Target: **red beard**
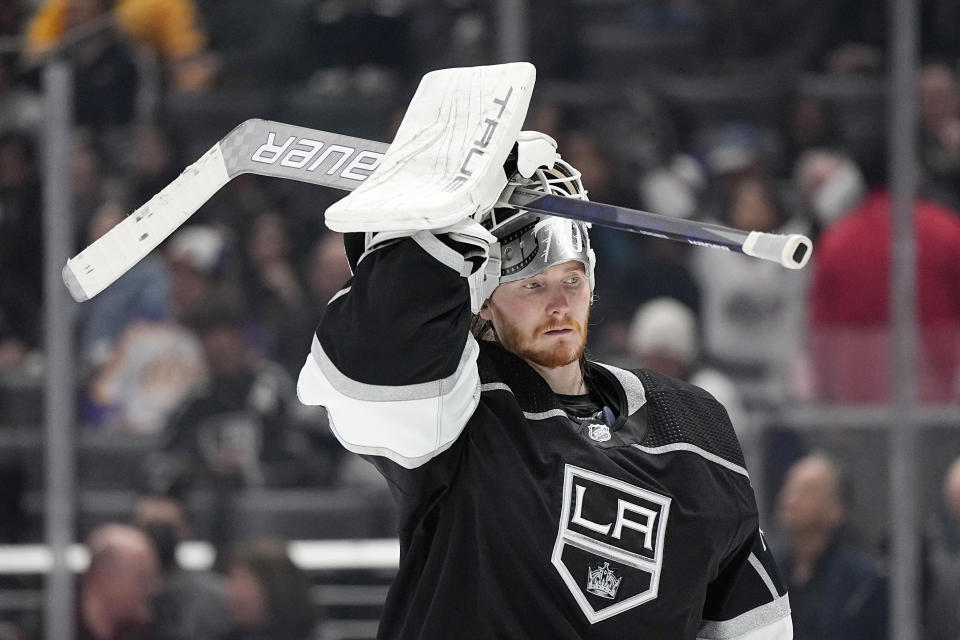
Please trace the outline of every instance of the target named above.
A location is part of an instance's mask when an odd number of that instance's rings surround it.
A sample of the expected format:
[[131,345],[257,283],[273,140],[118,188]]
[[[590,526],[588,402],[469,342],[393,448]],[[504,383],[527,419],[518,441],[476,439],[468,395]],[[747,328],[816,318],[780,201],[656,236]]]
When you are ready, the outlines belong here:
[[[524,359],[544,367],[553,368],[564,366],[578,360],[581,356],[584,350],[586,342],[586,323],[581,324],[569,316],[565,316],[561,319],[548,321],[536,327],[530,337],[521,335],[516,325],[506,323],[503,328],[505,335],[499,336],[502,345],[510,351]],[[548,331],[563,328],[571,328],[578,339],[572,344],[558,344],[551,346],[535,346],[534,342]]]

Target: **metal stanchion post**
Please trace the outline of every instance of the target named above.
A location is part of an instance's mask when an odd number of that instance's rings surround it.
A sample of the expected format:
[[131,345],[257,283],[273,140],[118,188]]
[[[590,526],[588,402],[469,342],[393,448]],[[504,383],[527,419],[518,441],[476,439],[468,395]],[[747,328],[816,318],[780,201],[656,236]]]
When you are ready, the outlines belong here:
[[69,63],[55,56],[49,59],[44,68],[45,123],[43,133],[44,205],[43,217],[44,239],[44,309],[46,378],[45,401],[45,537],[52,553],[53,562],[47,578],[45,617],[46,639],[51,640],[73,640],[75,635],[73,575],[67,561],[67,552],[74,536],[75,478],[75,455],[73,425],[75,417],[74,394],[75,386],[72,337],[74,304],[61,279],[61,267],[72,253],[73,233],[70,168],[72,108],[72,70]]
[[500,62],[507,62],[528,61],[529,49],[529,9],[527,0],[499,0],[497,4],[497,56]]
[[891,282],[892,387],[894,391],[894,419],[889,434],[891,542],[890,551],[891,583],[890,595],[891,637],[900,640],[917,640],[919,636],[919,570],[921,558],[919,553],[917,428],[915,419],[917,318],[915,292],[915,240],[913,212],[917,179],[915,129],[916,114],[917,4],[914,0],[892,0],[889,8],[891,29],[889,103],[889,183],[892,191]]

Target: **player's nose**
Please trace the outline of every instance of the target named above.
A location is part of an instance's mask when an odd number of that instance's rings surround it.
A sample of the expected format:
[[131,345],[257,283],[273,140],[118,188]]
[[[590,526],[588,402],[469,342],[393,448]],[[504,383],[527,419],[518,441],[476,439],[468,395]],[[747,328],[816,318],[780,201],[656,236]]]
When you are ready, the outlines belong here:
[[570,308],[569,292],[565,291],[561,285],[557,284],[550,284],[548,288],[547,309],[548,313],[562,315],[568,312]]

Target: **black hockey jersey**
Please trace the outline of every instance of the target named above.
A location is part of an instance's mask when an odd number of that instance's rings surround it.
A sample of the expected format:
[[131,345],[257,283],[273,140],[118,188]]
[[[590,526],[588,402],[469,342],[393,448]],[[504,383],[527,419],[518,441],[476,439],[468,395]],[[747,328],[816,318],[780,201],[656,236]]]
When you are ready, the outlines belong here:
[[493,343],[478,343],[469,333],[469,294],[458,253],[426,231],[364,255],[349,286],[331,301],[297,385],[302,402],[327,406],[331,426],[346,449],[369,457],[389,482],[399,510],[401,555],[399,571],[389,593],[379,631],[379,638],[680,639],[776,639],[792,637],[789,600],[759,527],[755,499],[733,429],[722,406],[701,389],[645,370],[632,372],[591,362],[588,381],[614,410],[614,424],[582,425],[569,419],[549,385],[522,360]]

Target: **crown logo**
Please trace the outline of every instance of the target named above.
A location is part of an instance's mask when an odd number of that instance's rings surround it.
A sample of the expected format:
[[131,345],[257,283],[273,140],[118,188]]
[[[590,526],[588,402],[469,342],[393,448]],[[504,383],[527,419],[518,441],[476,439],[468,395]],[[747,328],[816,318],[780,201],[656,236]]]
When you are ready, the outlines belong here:
[[609,563],[605,562],[602,567],[593,568],[588,566],[588,572],[586,590],[591,594],[608,599],[614,599],[619,588],[622,578],[616,578],[615,573],[609,568]]

